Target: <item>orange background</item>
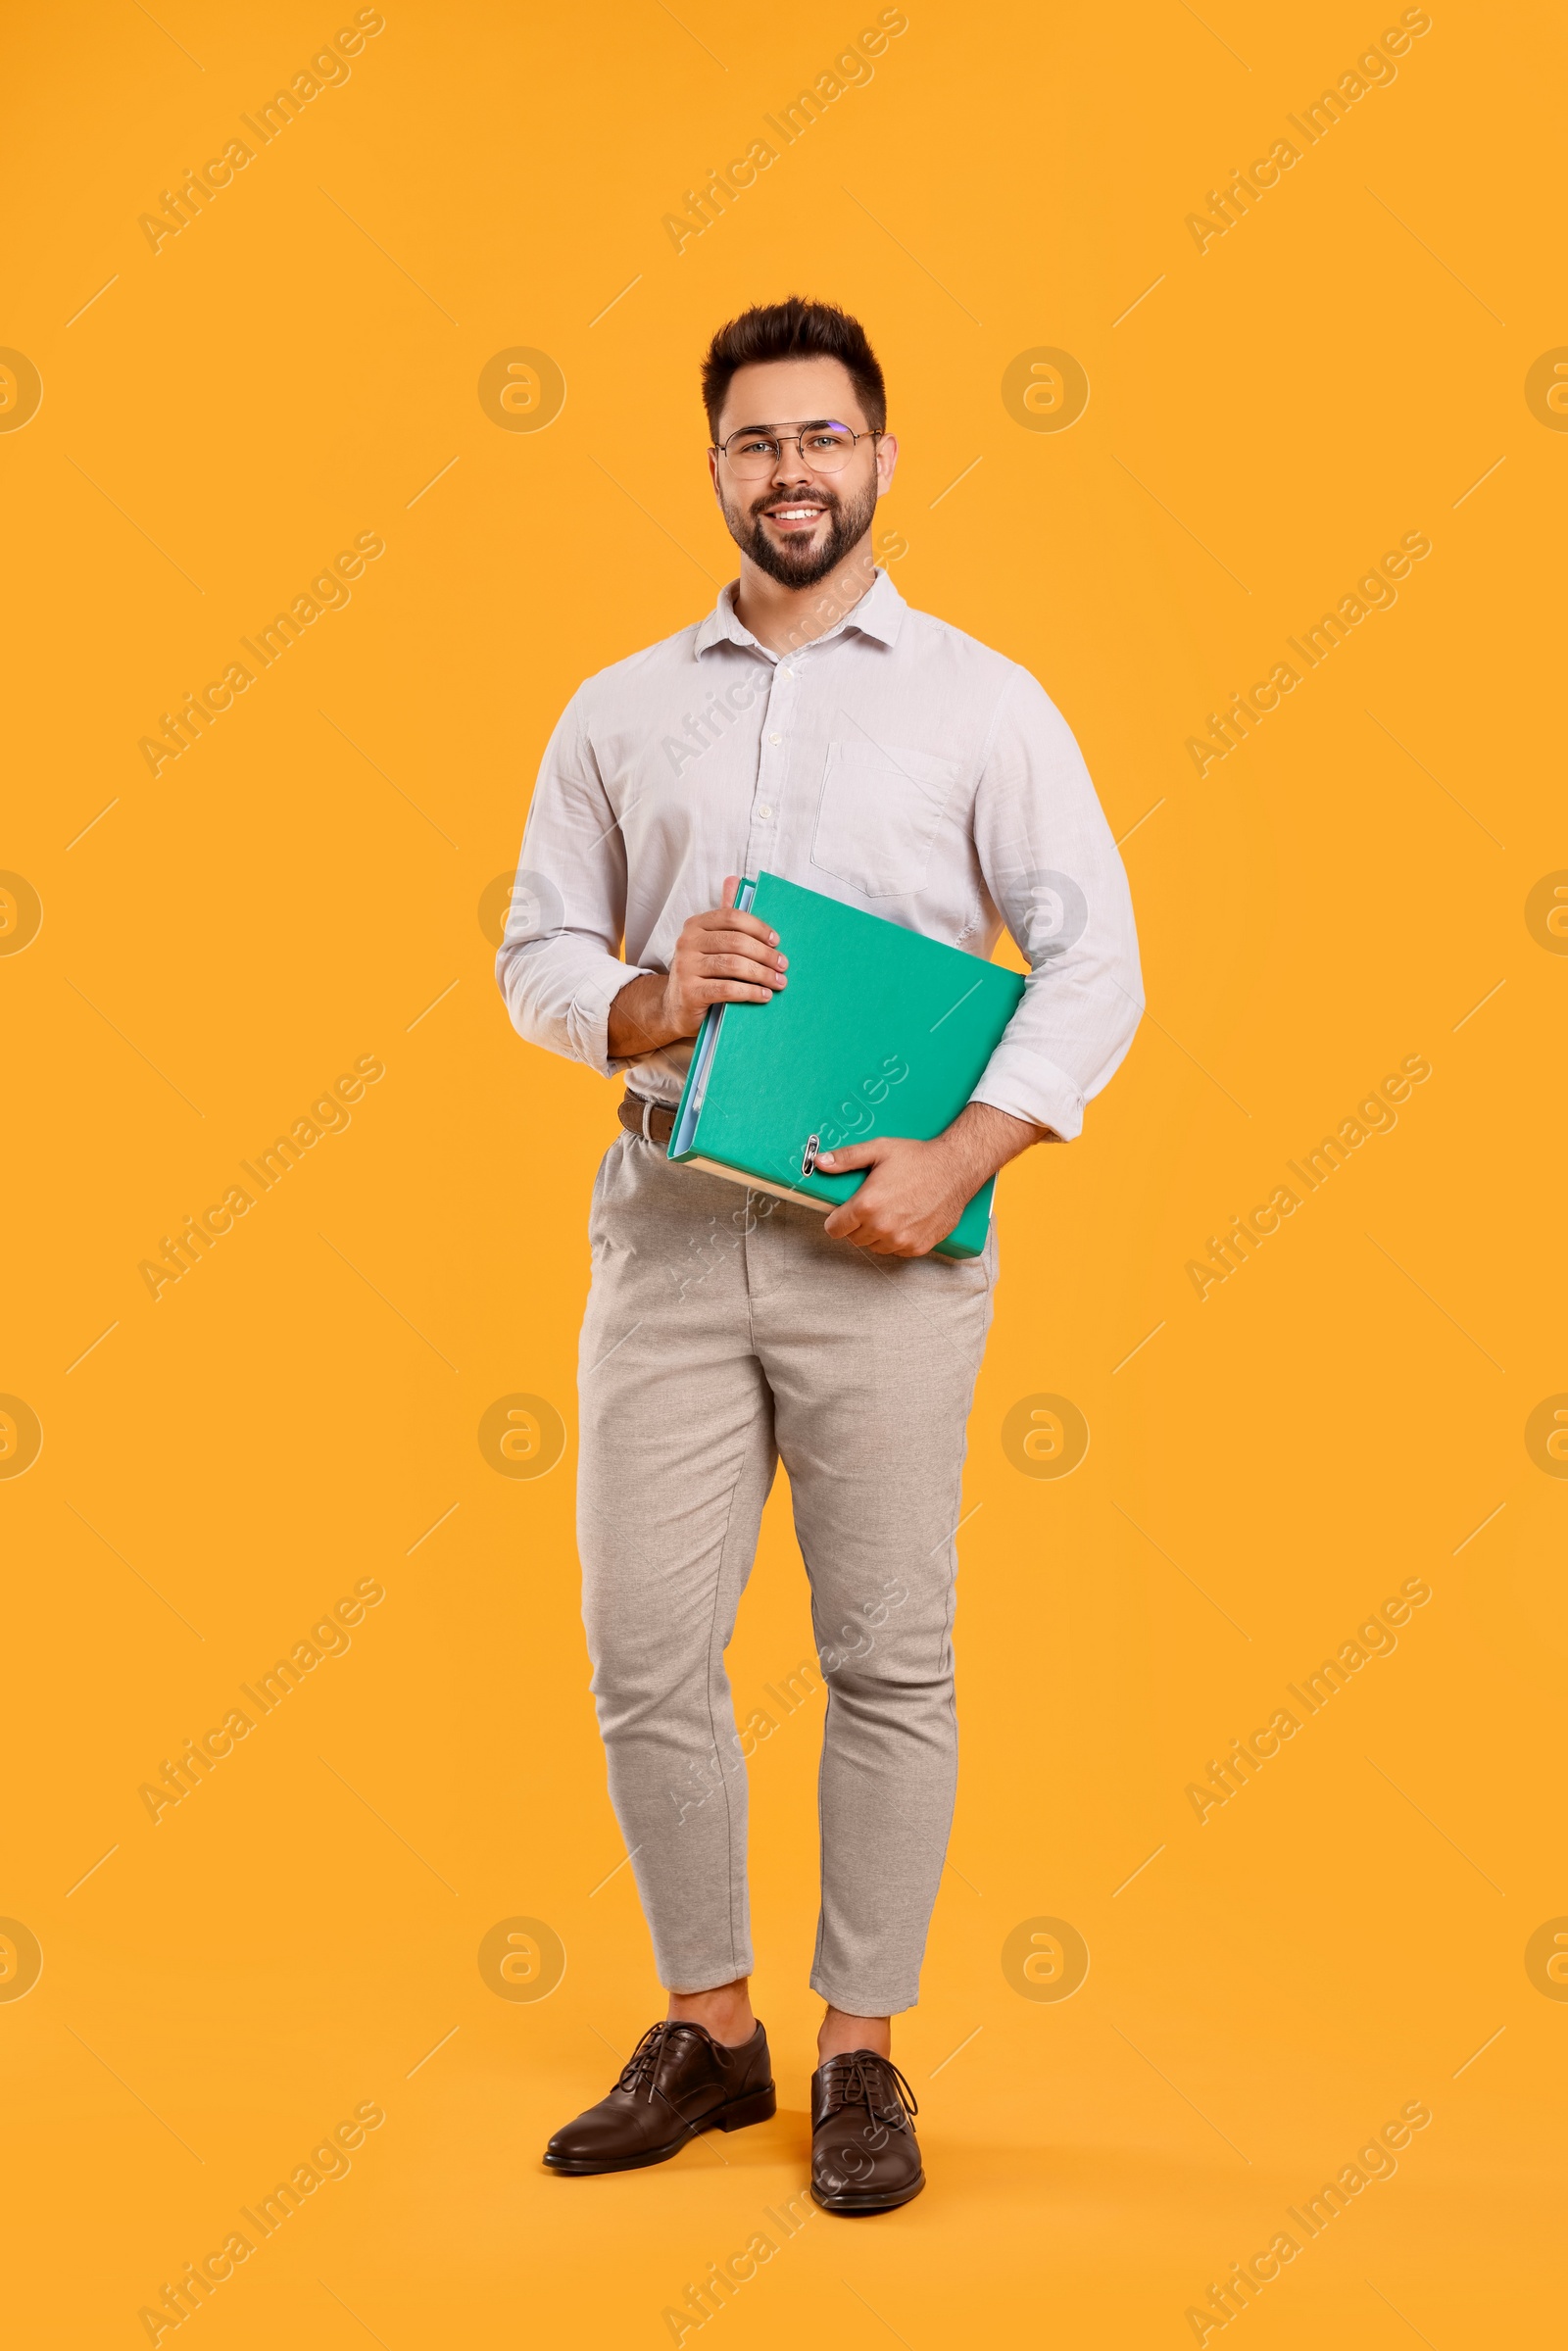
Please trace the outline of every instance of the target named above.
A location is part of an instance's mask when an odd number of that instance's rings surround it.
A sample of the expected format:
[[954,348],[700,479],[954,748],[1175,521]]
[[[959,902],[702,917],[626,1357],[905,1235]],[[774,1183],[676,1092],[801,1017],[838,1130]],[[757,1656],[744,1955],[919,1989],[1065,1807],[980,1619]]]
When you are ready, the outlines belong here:
[[[932,2181],[917,2204],[860,2231],[818,2215],[710,2321],[731,2343],[1191,2342],[1187,2312],[1411,2100],[1434,2120],[1247,2312],[1257,2346],[1533,2341],[1544,2321],[1567,2012],[1529,1938],[1568,1910],[1559,1827],[1563,1483],[1526,1421],[1561,1391],[1561,942],[1526,901],[1567,862],[1555,724],[1565,438],[1526,371],[1561,345],[1559,15],[1453,4],[1239,222],[1200,253],[1185,218],[1399,19],[1335,1],[1298,23],[1247,0],[1074,12],[930,5],[715,223],[677,254],[661,221],[877,17],[810,0],[779,17],[638,0],[592,15],[400,0],[332,86],[156,253],[137,221],[332,36],[329,13],[162,3],[39,11],[12,27],[8,346],[38,369],[43,405],[0,442],[12,559],[10,775],[0,863],[38,893],[0,937],[12,1199],[0,1388],[38,1416],[42,1453],[0,1487],[8,1561],[10,1830],[0,1910],[38,1939],[42,1977],[1,2001],[19,2338],[107,2346],[362,2103],[387,2118],[204,2310],[216,2346],[670,2341],[663,2314],[805,2181],[816,1705],[784,1722],[752,1763],[759,2009],[774,2037],[780,2118],[647,2175],[568,2183],[537,2168],[548,2130],[601,2090],[661,2001],[604,1783],[577,1614],[570,1438],[588,1185],[612,1129],[612,1091],[510,1033],[477,908],[514,857],[539,751],[578,679],[706,610],[732,560],[708,490],[695,367],[719,319],[792,289],[844,301],[866,319],[892,386],[900,590],[1035,669],[1076,729],[1131,872],[1152,1013],[1079,1145],[1036,1152],[1003,1178],[1000,1312],[972,1424],[958,1619],[963,1787],[919,2008],[899,2027]],[[1184,744],[1411,529],[1433,553],[1243,745],[1200,777]],[[1200,1300],[1184,1266],[1412,1053],[1433,1075],[1243,1269]],[[204,737],[153,776],[137,743],[364,531],[386,551]],[[1241,1793],[1200,1823],[1186,1789],[1411,1577],[1433,1599]],[[136,1268],[363,1055],[385,1064],[351,1114],[155,1303]],[[386,1596],[186,1800],[152,1821],[137,1791],[364,1579]],[[742,1713],[811,1652],[781,1489],[730,1662]],[[557,1407],[568,1449],[549,1476],[502,1478],[479,1449],[480,1416],[519,1392]],[[1026,431],[1001,398],[1008,365],[1043,345],[1076,357],[1092,395],[1068,431]],[[1000,1442],[1006,1413],[1040,1393],[1070,1398],[1092,1435],[1071,1477],[1025,1477]],[[476,391],[488,361],[522,346],[558,364],[567,397],[547,430],[503,430]],[[480,1941],[517,1917],[559,1935],[567,1967],[548,1999],[499,1998]],[[1006,1939],[1041,1917],[1067,1921],[1092,1960],[1070,1999],[1025,1998]]]

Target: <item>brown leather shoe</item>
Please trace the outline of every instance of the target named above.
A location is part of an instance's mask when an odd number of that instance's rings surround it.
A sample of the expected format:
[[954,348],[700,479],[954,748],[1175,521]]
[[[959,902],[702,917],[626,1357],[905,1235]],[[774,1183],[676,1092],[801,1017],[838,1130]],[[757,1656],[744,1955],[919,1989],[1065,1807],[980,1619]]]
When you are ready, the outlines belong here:
[[892,2061],[865,2049],[830,2057],[812,2077],[812,2197],[821,2209],[843,2215],[863,2215],[895,2209],[912,2199],[926,2183],[911,2119],[918,2109],[909,2085]]
[[718,2042],[699,2024],[666,2021],[648,2029],[610,2094],[554,2134],[542,2159],[548,2167],[568,2175],[600,2174],[655,2165],[673,2157],[694,2136],[711,2128],[733,2131],[773,2117],[776,2101],[765,2033],[760,2022],[747,2041],[732,2048]]

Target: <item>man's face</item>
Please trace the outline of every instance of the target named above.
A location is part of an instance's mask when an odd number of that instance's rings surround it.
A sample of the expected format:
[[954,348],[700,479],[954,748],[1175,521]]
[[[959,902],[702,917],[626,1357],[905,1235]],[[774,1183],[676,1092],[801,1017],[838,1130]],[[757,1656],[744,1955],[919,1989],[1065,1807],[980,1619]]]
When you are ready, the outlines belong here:
[[[858,440],[846,467],[835,474],[813,472],[794,439],[785,441],[769,473],[760,479],[737,479],[725,458],[710,458],[715,492],[733,540],[760,568],[788,588],[810,588],[840,563],[870,528],[878,496],[891,478],[898,445],[886,438]],[[721,444],[745,426],[795,434],[808,424],[832,421],[863,434],[869,425],[848,370],[837,359],[804,359],[761,364],[739,368],[730,385],[715,436]]]

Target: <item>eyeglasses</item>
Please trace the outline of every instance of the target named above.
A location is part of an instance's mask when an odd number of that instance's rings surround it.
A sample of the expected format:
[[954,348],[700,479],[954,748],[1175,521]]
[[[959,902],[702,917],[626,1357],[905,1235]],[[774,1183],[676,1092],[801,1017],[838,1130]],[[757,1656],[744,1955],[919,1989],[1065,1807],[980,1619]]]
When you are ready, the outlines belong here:
[[798,447],[802,463],[814,472],[837,473],[848,465],[860,438],[883,438],[881,430],[857,433],[837,422],[824,420],[802,427],[796,433],[772,433],[755,428],[742,428],[714,450],[726,460],[732,473],[739,479],[761,479],[772,473],[781,459],[783,448],[792,442]]

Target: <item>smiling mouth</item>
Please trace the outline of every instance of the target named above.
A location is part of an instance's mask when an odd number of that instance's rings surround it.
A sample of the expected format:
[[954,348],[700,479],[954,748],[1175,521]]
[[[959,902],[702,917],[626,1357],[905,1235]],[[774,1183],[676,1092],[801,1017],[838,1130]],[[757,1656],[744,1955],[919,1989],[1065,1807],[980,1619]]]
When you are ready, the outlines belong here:
[[811,526],[826,514],[827,508],[814,504],[790,504],[764,510],[765,516],[782,529],[801,529]]

